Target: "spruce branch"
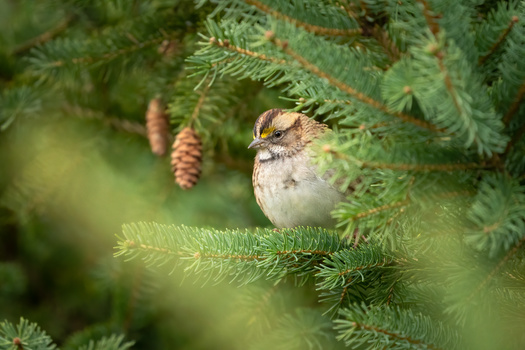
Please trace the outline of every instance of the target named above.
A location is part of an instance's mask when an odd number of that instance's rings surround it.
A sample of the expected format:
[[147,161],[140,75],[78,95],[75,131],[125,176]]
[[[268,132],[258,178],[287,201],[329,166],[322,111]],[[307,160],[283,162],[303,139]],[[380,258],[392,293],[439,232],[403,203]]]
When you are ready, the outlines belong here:
[[351,284],[364,279],[364,275],[365,271],[371,271],[378,272],[378,267],[384,267],[390,265],[394,259],[384,254],[384,251],[374,244],[363,244],[353,249],[342,250],[333,254],[329,258],[325,258],[318,268],[319,271],[316,277],[323,280],[319,283],[319,289],[325,289],[329,290],[339,286],[345,287]]
[[258,0],[245,0],[248,4],[252,5],[261,11],[270,15],[280,20],[288,22],[292,24],[297,27],[302,28],[309,32],[313,33],[317,35],[332,36],[346,36],[351,37],[362,34],[362,28],[348,29],[328,28],[315,25],[298,20],[287,15],[274,9]]
[[440,322],[434,322],[430,317],[393,306],[381,306],[369,307],[355,304],[348,308],[340,310],[340,315],[344,318],[335,320],[336,325],[335,329],[339,331],[338,339],[344,341],[347,346],[359,347],[361,349],[375,349],[394,346],[399,349],[417,349],[448,350],[460,348],[459,339],[456,331],[445,326]]
[[231,44],[229,40],[218,40],[214,37],[209,38],[209,43],[218,47],[223,48],[229,51],[261,60],[281,65],[287,63],[285,60],[272,57],[246,49]]
[[[445,37],[441,34],[437,41],[433,38],[421,40],[418,46],[412,46],[410,50],[412,56],[408,64],[409,70],[407,74],[417,83],[412,86],[413,92],[427,119],[434,121],[436,125],[446,128],[454,138],[464,143],[464,147],[469,148],[475,145],[479,154],[484,154],[490,157],[495,153],[502,153],[509,138],[503,132],[504,126],[501,120],[501,116],[494,110],[487,86],[483,82],[483,76],[477,71],[471,68],[466,55],[452,40],[445,43]],[[432,84],[425,84],[431,79]]]
[[440,29],[439,25],[436,20],[441,17],[433,13],[427,0],[418,0],[416,1],[422,4],[423,11],[422,11],[428,27],[433,35],[437,37],[440,31]]
[[119,335],[113,334],[108,337],[104,337],[101,339],[96,341],[90,340],[88,344],[80,347],[79,350],[126,350],[130,349],[134,345],[133,341],[128,342],[124,342],[124,335]]
[[193,127],[194,122],[195,122],[199,115],[202,107],[205,101],[211,86],[212,86],[211,82],[207,83],[205,83],[205,85],[201,92],[198,100],[194,108],[187,126],[189,127]]
[[344,92],[350,95],[357,100],[378,110],[384,113],[395,117],[403,121],[434,132],[443,132],[444,130],[436,128],[434,125],[401,112],[397,112],[390,109],[382,103],[370,97],[339,80],[320,69],[315,65],[290,48],[287,41],[281,40],[272,36],[271,40],[275,45],[279,47],[307,70],[320,78],[325,79],[332,85]]
[[66,65],[70,62],[76,65],[87,64],[95,64],[101,61],[109,61],[114,59],[118,57],[123,57],[132,53],[139,50],[161,43],[165,40],[172,40],[176,37],[167,37],[163,35],[159,37],[140,42],[135,38],[130,36],[128,32],[126,36],[129,38],[130,45],[127,46],[127,47],[104,53],[98,56],[83,56],[57,60],[56,61],[52,61],[47,64],[50,67],[60,67]]
[[511,31],[515,24],[519,22],[519,17],[517,16],[512,16],[512,17],[508,25],[503,32],[499,37],[497,41],[493,44],[488,53],[483,56],[479,58],[478,63],[479,65],[483,65],[487,60],[489,57],[495,53],[505,40]]
[[169,263],[175,266],[186,264],[186,273],[202,274],[204,278],[219,281],[230,276],[233,280],[240,279],[242,284],[251,282],[263,276],[269,279],[279,279],[288,274],[294,274],[306,277],[302,281],[306,281],[322,260],[340,250],[349,248],[349,243],[340,239],[337,234],[323,229],[313,228],[300,228],[278,232],[270,230],[259,230],[254,233],[247,231],[232,230],[222,231],[161,225],[153,223],[140,223],[123,226],[123,236],[119,238],[116,256],[127,256],[131,259],[140,257],[149,265],[163,265]]
[[45,43],[51,40],[67,29],[69,25],[74,18],[74,15],[69,15],[61,21],[54,27],[36,37],[29,40],[17,46],[12,50],[12,54],[17,55],[22,54],[34,47]]
[[[519,108],[525,96],[525,81],[523,81],[520,86],[516,95],[512,102],[512,103],[508,110],[505,114],[503,118],[503,122],[508,126],[514,115],[515,115]],[[507,150],[504,152],[507,153],[509,148],[511,147],[507,146]],[[514,144],[517,140],[515,141],[509,143]]]
[[348,154],[334,150],[329,146],[323,148],[323,150],[328,153],[332,154],[335,158],[343,160],[352,164],[355,164],[362,169],[364,168],[373,169],[386,169],[398,171],[432,172],[439,171],[445,172],[484,169],[494,168],[494,164],[483,161],[478,163],[474,162],[467,163],[445,164],[419,164],[397,163],[391,163],[375,161],[362,160]]
[[457,93],[453,84],[452,80],[444,63],[444,59],[445,53],[441,50],[436,50],[437,48],[432,47],[428,49],[434,54],[437,59],[438,67],[442,74],[444,80],[445,86],[448,91],[451,98],[454,106],[460,116],[465,114],[460,105],[458,101]]
[[31,350],[29,349],[40,350],[54,350],[56,347],[51,338],[35,323],[28,323],[30,322],[22,317],[16,326],[9,322],[5,321],[0,323],[0,348],[4,349]]
[[489,174],[484,177],[479,186],[477,195],[473,199],[473,204],[466,215],[471,224],[471,228],[466,233],[466,241],[479,251],[487,251],[490,257],[494,257],[506,251],[523,237],[525,229],[525,187],[521,186],[516,180],[506,176],[498,174]]
[[357,213],[352,219],[354,220],[358,220],[369,216],[374,215],[382,211],[384,211],[399,208],[407,206],[410,202],[408,199],[404,199],[406,200],[399,201],[395,203],[382,205],[381,206],[370,209],[364,212]]
[[494,268],[490,272],[485,279],[480,282],[467,297],[466,300],[467,303],[470,303],[473,299],[479,293],[496,277],[499,272],[508,262],[516,253],[518,253],[521,247],[525,242],[525,235],[523,238],[517,242],[513,248],[508,251]]

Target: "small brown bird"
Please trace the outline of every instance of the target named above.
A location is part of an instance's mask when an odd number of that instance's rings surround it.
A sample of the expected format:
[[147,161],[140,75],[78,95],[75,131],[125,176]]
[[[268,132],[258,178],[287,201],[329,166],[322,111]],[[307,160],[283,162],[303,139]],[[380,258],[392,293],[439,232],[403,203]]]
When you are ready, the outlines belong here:
[[286,112],[280,109],[272,109],[260,115],[256,121],[253,131],[254,139],[248,147],[257,149],[252,180],[256,199],[258,204],[264,213],[277,228],[291,228],[299,226],[321,227],[332,228],[336,223],[330,214],[336,204],[345,200],[345,195],[329,183],[326,177],[318,173],[317,168],[311,161],[314,156],[311,147],[312,142],[329,130],[327,126],[309,118],[304,114]]

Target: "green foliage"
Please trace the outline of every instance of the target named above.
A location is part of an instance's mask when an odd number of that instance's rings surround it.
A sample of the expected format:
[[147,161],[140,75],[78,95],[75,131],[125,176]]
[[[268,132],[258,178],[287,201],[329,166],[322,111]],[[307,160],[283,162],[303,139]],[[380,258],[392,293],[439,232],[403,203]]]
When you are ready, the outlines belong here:
[[8,350],[16,350],[21,348],[39,350],[52,350],[56,348],[56,346],[46,332],[41,330],[39,326],[35,323],[28,323],[30,322],[22,317],[16,326],[9,322],[5,321],[0,324],[0,348]]
[[[278,0],[178,1],[174,0],[136,1],[21,0],[0,5],[0,145],[0,204],[0,254],[0,277],[8,286],[0,291],[0,306],[9,319],[24,314],[42,324],[65,349],[129,349],[133,342],[135,348],[185,348],[434,349],[520,349],[524,347],[525,136],[525,6],[521,1],[439,0],[282,1]],[[302,112],[326,121],[334,131],[315,144],[317,167],[331,176],[330,181],[349,197],[331,213],[339,221],[335,229],[309,228],[270,230],[255,203],[249,183],[253,154],[246,150],[256,116],[275,106]],[[192,126],[203,140],[203,181],[190,192],[174,190],[167,159],[155,159],[147,150],[144,116],[149,100],[158,96],[166,104],[173,133]],[[54,348],[49,337],[23,319],[17,329],[7,321],[1,325],[0,347],[15,349],[17,336],[25,348]],[[115,233],[124,221],[115,254],[122,259],[108,259]],[[182,278],[206,288],[178,287]]]
[[368,308],[361,306],[356,306],[351,309],[345,309],[341,311],[342,319],[336,321],[336,327],[340,334],[338,338],[353,348],[368,349],[388,348],[397,349],[457,349],[462,348],[458,334],[452,329],[447,329],[443,324],[434,322],[429,317],[419,314],[415,314],[408,310],[384,306]]
[[133,342],[129,342],[123,343],[124,336],[120,335],[120,336],[113,335],[108,338],[103,338],[95,342],[92,341],[87,345],[79,348],[79,350],[124,350],[129,349],[133,346]]

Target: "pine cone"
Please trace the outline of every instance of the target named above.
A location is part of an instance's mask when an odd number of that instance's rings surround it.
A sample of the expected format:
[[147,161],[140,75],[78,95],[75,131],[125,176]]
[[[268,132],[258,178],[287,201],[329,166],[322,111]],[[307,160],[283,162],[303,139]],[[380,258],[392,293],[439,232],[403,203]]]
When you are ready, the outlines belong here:
[[175,179],[176,181],[182,189],[188,189],[194,186],[197,182],[200,176],[201,171],[202,149],[202,144],[200,138],[192,128],[186,127],[177,135],[173,147],[173,151],[171,155],[171,160],[172,170],[175,175]]
[[164,107],[159,97],[150,101],[146,115],[146,120],[147,136],[149,140],[151,149],[153,153],[159,156],[166,155],[167,147],[169,140],[169,125],[168,116],[165,112]]

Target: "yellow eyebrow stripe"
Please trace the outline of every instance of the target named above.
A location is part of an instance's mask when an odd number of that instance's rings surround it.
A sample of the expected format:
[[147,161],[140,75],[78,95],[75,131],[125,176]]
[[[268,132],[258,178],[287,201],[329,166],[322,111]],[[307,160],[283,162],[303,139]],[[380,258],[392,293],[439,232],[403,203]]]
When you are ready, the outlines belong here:
[[274,131],[275,131],[276,128],[273,126],[271,127],[265,128],[261,133],[261,138],[265,138],[269,135]]

